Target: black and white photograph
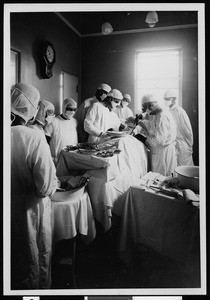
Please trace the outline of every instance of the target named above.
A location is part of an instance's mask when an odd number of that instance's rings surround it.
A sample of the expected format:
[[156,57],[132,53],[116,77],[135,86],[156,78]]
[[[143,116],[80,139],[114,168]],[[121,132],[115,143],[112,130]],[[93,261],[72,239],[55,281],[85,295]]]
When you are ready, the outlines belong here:
[[4,111],[3,210],[4,233],[3,246],[3,295],[8,296],[84,296],[86,300],[113,298],[141,300],[142,295],[156,296],[160,295],[177,296],[206,295],[206,217],[205,88],[205,3],[199,3],[40,3],[4,3],[4,60],[3,107]]

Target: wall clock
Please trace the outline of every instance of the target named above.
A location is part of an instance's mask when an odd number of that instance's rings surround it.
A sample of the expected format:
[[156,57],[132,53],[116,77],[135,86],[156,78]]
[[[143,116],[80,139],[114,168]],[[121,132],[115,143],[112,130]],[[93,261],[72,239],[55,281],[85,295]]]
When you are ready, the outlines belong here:
[[56,59],[56,54],[55,49],[52,43],[47,41],[45,41],[42,46],[42,54],[41,52],[42,58],[41,71],[43,79],[44,78],[48,78],[52,77],[53,73],[52,74],[53,67],[55,63]]

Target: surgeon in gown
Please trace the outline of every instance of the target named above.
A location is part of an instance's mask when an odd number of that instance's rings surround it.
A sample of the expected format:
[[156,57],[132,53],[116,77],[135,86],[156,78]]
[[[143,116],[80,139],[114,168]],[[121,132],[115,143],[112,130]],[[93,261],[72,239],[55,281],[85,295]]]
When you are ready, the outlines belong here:
[[93,103],[100,101],[104,101],[108,93],[109,91],[110,93],[111,88],[108,84],[104,83],[102,83],[98,85],[94,96],[85,100],[81,104],[78,108],[74,116],[77,121],[78,125],[77,127],[78,135],[78,140],[80,143],[85,142],[87,142],[89,134],[84,130],[84,120],[86,116],[88,110]]
[[133,113],[131,109],[127,106],[131,103],[131,96],[128,94],[124,94],[120,106],[117,106],[115,110],[114,111],[118,116],[121,122],[121,124],[125,126],[126,125],[125,122],[129,117],[133,117]]
[[23,83],[18,83],[11,87],[11,189],[11,289],[46,289],[51,287],[51,248],[52,244],[51,239],[51,201],[49,197],[55,192],[58,184],[55,167],[51,157],[50,151],[43,133],[25,126],[28,121],[35,116],[40,96],[39,92],[34,86]]
[[34,119],[34,121],[29,123],[28,126],[29,127],[40,131],[45,135],[44,129],[46,125],[51,123],[53,120],[55,116],[55,109],[54,105],[50,102],[46,100],[40,100],[38,106],[38,111]]
[[75,112],[77,109],[77,102],[74,100],[70,98],[66,98],[64,101],[63,106],[63,113],[55,117],[52,122],[48,125],[45,126],[45,134],[47,138],[49,144],[52,157],[55,164],[56,166],[57,164],[60,152],[68,145],[72,145],[75,146],[78,142],[77,125],[77,121],[74,117]]
[[144,119],[139,121],[139,125],[144,129],[144,133],[146,138],[146,143],[149,147],[150,151],[151,167],[151,171],[159,173],[165,176],[171,176],[175,174],[175,169],[177,165],[177,159],[175,146],[176,134],[176,126],[173,118],[169,111],[160,106],[155,95],[151,94],[147,94],[142,97],[142,108],[143,112],[147,112],[148,116],[148,120]]
[[123,97],[121,92],[116,89],[112,89],[107,95],[106,99],[103,101],[99,101],[93,104],[89,109],[87,113],[86,117],[84,121],[84,127],[85,131],[89,134],[88,142],[93,143],[97,143],[105,140],[110,138],[108,134],[107,135],[107,130],[111,130],[118,131],[120,126],[120,120],[113,110],[119,105]]
[[185,110],[177,104],[177,96],[175,91],[171,90],[167,90],[164,95],[164,100],[166,107],[168,107],[170,112],[172,115],[175,121],[177,128],[176,148],[177,152],[177,164],[180,165],[192,166],[194,165],[193,158],[193,133],[191,125],[190,120]]

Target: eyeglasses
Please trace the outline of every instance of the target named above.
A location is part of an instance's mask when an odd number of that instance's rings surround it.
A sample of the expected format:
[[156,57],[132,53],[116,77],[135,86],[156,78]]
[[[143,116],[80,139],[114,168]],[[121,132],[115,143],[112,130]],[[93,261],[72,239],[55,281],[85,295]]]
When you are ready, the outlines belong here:
[[77,109],[78,108],[74,108],[66,107],[66,111],[76,111]]
[[113,98],[112,102],[113,101],[116,103],[120,103],[122,101],[114,98]]

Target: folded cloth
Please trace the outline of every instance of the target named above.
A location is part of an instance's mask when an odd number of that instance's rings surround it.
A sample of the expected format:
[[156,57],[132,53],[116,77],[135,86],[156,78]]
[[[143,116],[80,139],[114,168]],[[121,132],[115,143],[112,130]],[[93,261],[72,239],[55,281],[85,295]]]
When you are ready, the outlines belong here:
[[199,202],[199,196],[196,195],[192,190],[188,189],[185,189],[181,192],[183,192],[183,196],[184,198],[187,202],[191,201],[196,202],[194,201]]

